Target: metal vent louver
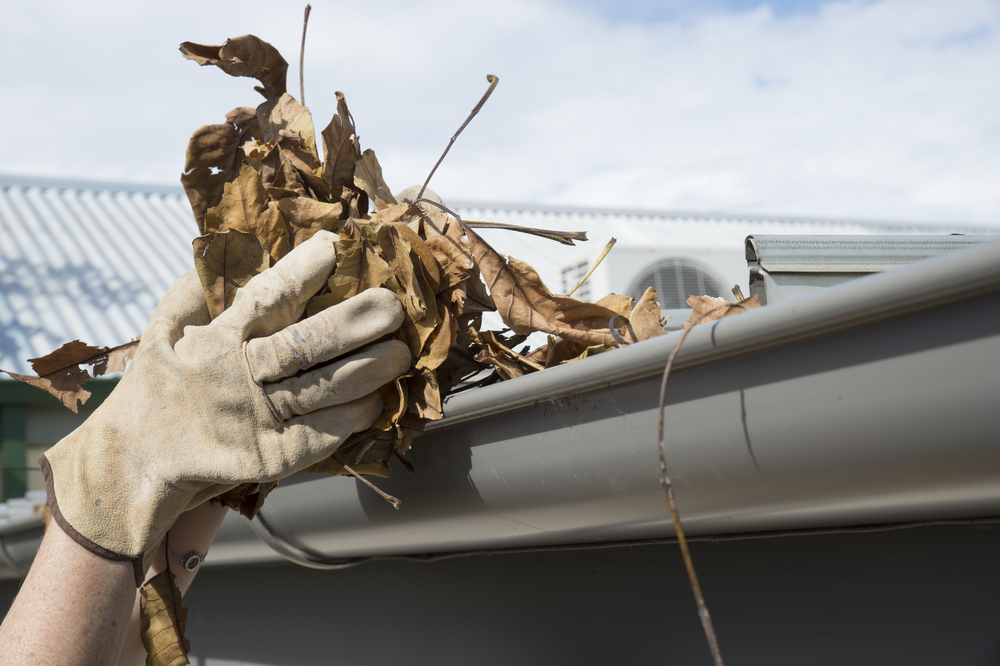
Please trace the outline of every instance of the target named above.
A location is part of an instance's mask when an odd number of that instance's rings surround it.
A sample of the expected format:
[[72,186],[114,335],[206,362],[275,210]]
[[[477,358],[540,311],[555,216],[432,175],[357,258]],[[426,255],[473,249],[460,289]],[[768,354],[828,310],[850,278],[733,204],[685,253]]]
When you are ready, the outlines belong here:
[[685,308],[687,298],[692,295],[707,295],[721,298],[726,292],[717,278],[709,270],[690,260],[678,258],[669,258],[658,261],[644,269],[633,282],[628,294],[637,300],[649,286],[656,290],[661,309],[676,309]]

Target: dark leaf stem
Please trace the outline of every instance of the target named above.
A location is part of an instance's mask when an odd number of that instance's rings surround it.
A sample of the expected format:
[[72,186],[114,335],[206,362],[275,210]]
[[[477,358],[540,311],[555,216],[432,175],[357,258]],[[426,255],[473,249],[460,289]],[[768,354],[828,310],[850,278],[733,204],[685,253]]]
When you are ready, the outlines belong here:
[[715,666],[724,666],[716,635],[708,609],[703,596],[687,543],[676,502],[671,481],[667,472],[664,442],[664,420],[666,387],[672,366],[681,346],[692,329],[706,317],[714,312],[731,306],[727,304],[703,314],[693,321],[689,327],[683,331],[668,358],[662,377],[659,400],[659,417],[658,440],[661,485],[664,487],[673,523],[690,583],[696,602],[699,616],[714,662]]

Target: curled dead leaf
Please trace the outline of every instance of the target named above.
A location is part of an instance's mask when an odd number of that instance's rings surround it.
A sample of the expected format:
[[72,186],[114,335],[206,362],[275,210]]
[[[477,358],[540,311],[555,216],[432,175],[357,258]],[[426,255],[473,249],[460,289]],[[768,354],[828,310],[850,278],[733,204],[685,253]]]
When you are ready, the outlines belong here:
[[180,45],[180,50],[184,57],[197,62],[200,66],[215,65],[231,76],[256,78],[262,85],[254,88],[268,99],[276,99],[286,92],[287,63],[277,50],[270,44],[252,35],[244,36],[230,39],[220,46],[207,45],[185,42]]
[[682,329],[688,329],[696,322],[700,324],[719,319],[760,307],[759,300],[755,294],[749,298],[737,303],[729,303],[726,299],[709,296],[690,296],[687,300],[687,304],[692,307],[693,311],[688,321],[682,324]]
[[260,137],[260,129],[254,109],[247,107],[233,109],[226,117],[226,123],[202,127],[193,134],[188,145],[184,169],[181,179],[201,233],[205,235],[205,216],[208,209],[219,204],[222,198],[225,184],[237,176],[243,156],[239,147]]
[[607,325],[617,313],[603,306],[552,294],[531,266],[514,258],[504,258],[470,229],[466,229],[466,234],[478,266],[503,322],[517,333],[540,331],[588,345],[610,346],[614,342]]
[[243,286],[255,275],[267,268],[268,258],[260,243],[254,235],[235,229],[227,230],[198,237],[193,242],[195,268],[200,278],[210,314],[213,320],[231,305],[239,287]]
[[382,209],[397,203],[383,177],[381,168],[373,151],[369,149],[364,151],[361,157],[356,163],[353,180],[355,186],[359,188],[367,194],[375,204],[378,209]]
[[663,323],[664,319],[660,310],[655,289],[649,286],[636,303],[629,316],[630,321],[639,341],[661,336],[666,334]]

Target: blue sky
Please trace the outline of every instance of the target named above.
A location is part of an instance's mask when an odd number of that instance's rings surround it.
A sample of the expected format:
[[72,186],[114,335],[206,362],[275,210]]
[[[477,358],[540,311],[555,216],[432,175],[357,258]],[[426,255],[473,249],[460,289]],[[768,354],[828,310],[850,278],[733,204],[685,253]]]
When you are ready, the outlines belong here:
[[[469,0],[371,0],[365,3],[314,0],[306,56],[306,96],[318,124],[326,124],[335,107],[334,91],[344,91],[365,147],[374,148],[394,189],[421,182],[447,141],[485,89],[487,72],[502,79],[492,99],[466,130],[435,177],[434,186],[445,198],[594,206],[1000,224],[1000,4],[995,0],[884,0],[829,2],[726,0],[645,1]],[[173,183],[180,177],[188,136],[201,125],[219,122],[230,108],[260,102],[250,83],[183,60],[176,50],[181,41],[218,43],[251,32],[275,44],[290,62],[290,90],[297,95],[301,9],[264,0],[243,0],[239,6],[212,0],[8,3],[0,29],[0,56],[19,65],[6,71],[0,122],[12,130],[0,145],[0,172]]]
[[766,8],[777,16],[783,17],[816,13],[826,3],[813,0],[782,0],[774,2],[763,2],[756,0],[626,0],[619,2],[609,2],[605,0],[567,0],[564,4],[569,7],[584,11],[612,23],[619,22],[648,23],[682,21],[688,21],[708,15],[735,14]]

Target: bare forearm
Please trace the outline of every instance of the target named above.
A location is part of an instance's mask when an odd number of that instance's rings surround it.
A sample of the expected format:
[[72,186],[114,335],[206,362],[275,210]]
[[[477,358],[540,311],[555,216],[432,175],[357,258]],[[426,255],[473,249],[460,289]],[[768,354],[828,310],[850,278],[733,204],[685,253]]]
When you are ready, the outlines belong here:
[[33,666],[109,665],[117,663],[122,648],[136,587],[131,563],[104,559],[86,550],[71,539],[52,520],[29,573],[0,629],[0,663]]

